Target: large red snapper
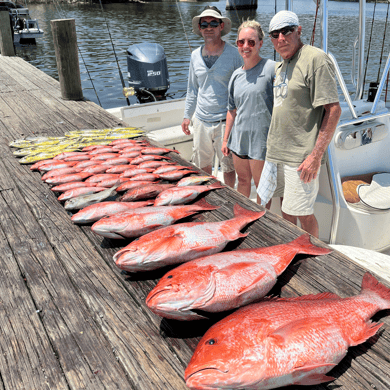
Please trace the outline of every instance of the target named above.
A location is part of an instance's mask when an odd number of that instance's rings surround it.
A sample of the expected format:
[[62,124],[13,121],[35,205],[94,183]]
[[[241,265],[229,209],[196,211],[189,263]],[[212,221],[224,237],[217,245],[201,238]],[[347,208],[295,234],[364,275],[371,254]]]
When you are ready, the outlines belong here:
[[390,289],[380,283],[367,272],[363,278],[361,292],[356,296],[343,298],[331,293],[304,296],[296,298],[275,298],[252,304],[238,310],[212,326],[201,339],[185,372],[186,385],[192,389],[271,389],[289,385],[315,385],[335,379],[325,375],[346,356],[349,346],[355,346],[374,336],[382,324],[372,323],[369,319],[379,311],[390,308]]
[[167,206],[137,209],[136,211],[122,213],[106,218],[101,219],[92,225],[91,230],[95,233],[104,237],[118,239],[137,237],[146,234],[150,232],[172,224],[178,220],[194,214],[201,211],[215,210],[220,206],[213,206],[203,207],[195,204],[186,206]]
[[[116,253],[114,257],[117,266],[122,269],[133,272],[153,270],[167,265],[176,264],[189,261],[200,257],[214,254],[223,250],[228,243],[248,235],[240,232],[243,227],[263,216],[265,211],[257,212],[245,209],[238,204],[234,205],[234,218],[228,220],[217,222],[199,222],[183,223],[166,227],[145,235],[141,237]],[[207,203],[203,198],[197,204]]]
[[216,189],[225,188],[219,182],[208,185],[200,185],[180,187],[174,187],[166,190],[159,194],[156,198],[155,202],[155,206],[173,205],[178,204],[182,204],[189,203],[197,197],[203,192],[205,192]]
[[101,219],[101,218],[111,216],[118,213],[128,211],[132,209],[140,208],[152,205],[154,200],[149,200],[147,201],[133,202],[129,202],[107,201],[93,204],[82,209],[72,216],[71,219],[74,223],[78,223],[81,224],[95,222]]
[[320,255],[331,253],[330,249],[320,248],[310,243],[310,235],[306,234],[289,243],[268,247],[235,250],[199,258],[179,266],[165,275],[147,297],[146,302],[151,310],[162,317],[181,320],[201,319],[205,317],[194,311],[215,312],[227,311],[248,304],[265,296],[277,282],[277,278],[287,267],[297,254]]

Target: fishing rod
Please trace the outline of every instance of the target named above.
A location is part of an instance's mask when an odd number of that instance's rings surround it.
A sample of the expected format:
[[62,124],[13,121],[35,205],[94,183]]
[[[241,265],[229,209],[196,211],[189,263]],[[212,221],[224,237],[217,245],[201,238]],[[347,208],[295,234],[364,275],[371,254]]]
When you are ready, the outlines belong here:
[[389,10],[390,1],[388,1],[387,12],[386,16],[386,20],[384,32],[382,44],[382,46],[380,58],[379,69],[378,68],[377,82],[379,85],[380,73],[381,67],[383,54],[384,50],[386,34],[388,20]]
[[364,93],[364,88],[366,77],[368,65],[371,44],[373,32],[373,28],[375,19],[375,13],[377,1],[375,1],[374,5],[372,21],[370,35],[368,48],[367,53],[365,69],[363,80],[363,91]]
[[180,9],[179,4],[178,6],[178,1],[176,0],[176,5],[178,9],[179,14],[183,27],[183,28],[187,41],[190,51],[190,53],[192,53],[192,49],[190,45],[190,44],[186,31],[184,23]]
[[[124,81],[122,73],[120,69],[119,62],[116,54],[114,45],[112,39],[108,23],[105,16],[103,7],[102,2],[103,1],[99,0],[100,6],[101,6],[102,14],[106,24],[110,40],[113,50],[116,61],[118,68],[119,74],[121,81],[123,89],[124,91],[126,87]],[[127,96],[126,97],[125,95],[128,106],[130,106],[130,102]]]
[[310,43],[311,46],[314,46],[315,37],[316,27],[318,16],[319,7],[320,3],[320,0],[317,0],[316,7],[316,11],[314,21],[313,27],[311,40]]

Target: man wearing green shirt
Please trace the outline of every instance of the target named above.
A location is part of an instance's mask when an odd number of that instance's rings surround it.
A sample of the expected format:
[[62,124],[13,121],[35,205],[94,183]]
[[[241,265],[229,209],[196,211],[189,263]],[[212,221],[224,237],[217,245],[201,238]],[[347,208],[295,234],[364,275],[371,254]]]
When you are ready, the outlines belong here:
[[319,189],[319,176],[320,165],[324,162],[326,149],[332,138],[341,113],[333,63],[324,51],[302,43],[301,38],[302,29],[296,14],[290,11],[281,11],[272,18],[270,23],[269,32],[274,47],[284,61],[276,65],[274,88],[274,106],[267,143],[266,161],[282,167],[281,171],[284,176],[284,187],[282,209],[283,217],[295,224],[299,220],[303,229],[314,236],[319,237],[318,223],[314,215],[314,205]]

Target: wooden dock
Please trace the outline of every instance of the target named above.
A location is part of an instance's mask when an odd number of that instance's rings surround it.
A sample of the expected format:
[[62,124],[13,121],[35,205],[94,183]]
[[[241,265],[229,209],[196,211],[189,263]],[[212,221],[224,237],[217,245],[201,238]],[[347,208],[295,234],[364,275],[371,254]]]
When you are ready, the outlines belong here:
[[[9,390],[100,389],[175,390],[186,389],[183,373],[200,338],[213,321],[183,322],[163,320],[149,311],[144,300],[163,272],[130,275],[122,272],[113,264],[112,255],[125,245],[123,241],[103,239],[92,233],[89,226],[76,226],[47,184],[42,182],[40,174],[19,163],[8,146],[10,141],[31,135],[61,135],[70,130],[113,127],[124,124],[90,101],[62,101],[58,82],[18,57],[0,57],[0,264],[0,388]],[[291,296],[331,291],[344,297],[358,294],[365,269],[336,251],[324,256],[306,258],[302,255],[294,261],[280,279],[272,293]],[[310,389],[381,390],[390,389],[390,319],[389,312],[381,312],[373,320],[384,322],[379,336],[349,350],[348,355],[331,373],[337,380],[326,385],[311,386]],[[267,246],[288,242],[302,234],[301,230],[268,211],[265,216],[244,230],[249,236],[227,248]],[[233,217],[233,205],[237,202],[256,211],[261,208],[230,188],[210,192],[206,197],[209,203],[222,206],[217,210],[202,214],[199,220],[217,221]],[[317,245],[326,246],[320,240],[312,239]],[[390,285],[379,277],[380,282]]]

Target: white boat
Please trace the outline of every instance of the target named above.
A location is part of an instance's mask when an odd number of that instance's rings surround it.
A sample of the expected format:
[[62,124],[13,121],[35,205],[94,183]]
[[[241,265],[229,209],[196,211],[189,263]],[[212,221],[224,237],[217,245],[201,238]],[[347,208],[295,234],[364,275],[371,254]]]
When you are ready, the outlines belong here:
[[38,20],[31,18],[29,12],[28,8],[22,6],[14,3],[11,1],[0,1],[0,6],[7,7],[12,16],[13,21],[12,25],[14,32],[14,43],[17,43],[25,41],[32,41],[43,36],[44,32],[39,26]]
[[[370,90],[370,98],[363,98],[363,63],[365,28],[365,0],[360,0],[359,32],[357,49],[358,55],[352,59],[352,74],[356,90],[355,97],[351,98],[335,58],[327,49],[327,33],[328,29],[327,0],[322,2],[322,49],[328,53],[334,62],[341,91],[340,99],[342,110],[342,114],[334,135],[328,149],[328,163],[321,169],[320,180],[320,188],[315,207],[315,214],[319,223],[320,239],[344,251],[350,247],[390,253],[390,104],[386,105],[380,98],[390,66],[390,53],[375,95]],[[184,99],[159,101],[107,110],[133,127],[142,125],[150,138],[172,148],[179,150],[184,158],[190,159],[192,148],[192,136],[185,136],[180,127],[184,110]],[[280,214],[279,201],[274,201],[271,210]],[[346,191],[351,186],[353,190],[355,198],[351,200]],[[357,180],[362,180],[362,186],[356,187]],[[256,199],[255,187],[250,198]]]
[[14,27],[14,43],[18,43],[18,42],[22,43],[24,41],[34,41],[38,38],[43,37],[44,31],[39,28],[38,20],[34,19],[23,19],[19,25]]

